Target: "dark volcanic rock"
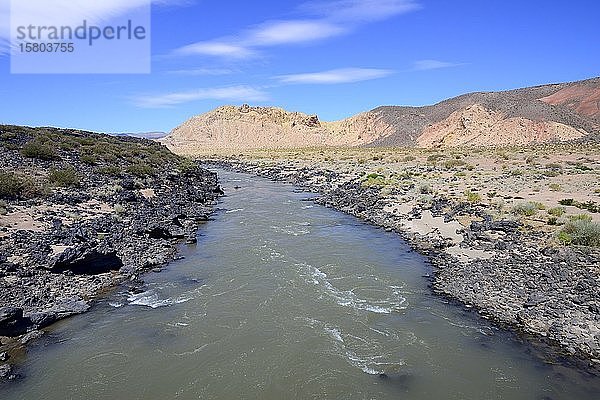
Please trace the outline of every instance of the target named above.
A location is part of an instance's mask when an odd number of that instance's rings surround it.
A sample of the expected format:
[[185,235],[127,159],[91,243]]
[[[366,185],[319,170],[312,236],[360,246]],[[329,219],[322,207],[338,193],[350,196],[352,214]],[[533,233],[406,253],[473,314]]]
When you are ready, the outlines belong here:
[[31,325],[31,321],[27,318],[23,317],[23,311],[21,308],[9,307],[0,308],[0,336],[7,336],[11,337],[20,335],[26,333],[28,329]]
[[[125,281],[135,281],[144,272],[172,261],[176,257],[178,241],[195,238],[199,223],[207,220],[221,190],[215,174],[204,169],[197,163],[178,157],[159,144],[148,140],[50,128],[31,128],[0,125],[0,173],[27,178],[17,189],[28,188],[1,199],[7,211],[1,218],[10,218],[17,210],[28,215],[28,224],[11,223],[0,227],[0,308],[0,335],[26,335],[24,339],[33,338],[44,328],[59,319],[87,311],[94,298],[109,288]],[[23,155],[22,146],[34,141],[47,148],[54,155],[47,159]],[[76,175],[73,184],[58,185],[48,180],[50,168],[60,171],[69,170]],[[30,190],[29,186],[45,190],[37,192]]]
[[118,270],[123,266],[123,262],[114,250],[102,251],[96,248],[89,249],[85,246],[76,248],[68,248],[54,260],[50,264],[50,268],[52,272],[59,272],[70,271],[75,274],[95,275]]

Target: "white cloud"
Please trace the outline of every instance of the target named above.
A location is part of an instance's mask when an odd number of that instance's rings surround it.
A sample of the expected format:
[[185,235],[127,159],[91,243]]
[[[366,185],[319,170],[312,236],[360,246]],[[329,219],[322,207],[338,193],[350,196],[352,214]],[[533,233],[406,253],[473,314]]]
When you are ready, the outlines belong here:
[[235,73],[237,71],[230,69],[208,68],[196,68],[194,69],[187,69],[167,71],[167,73],[172,75],[193,76],[201,76],[205,75],[210,76],[216,76],[227,75]]
[[331,84],[350,83],[381,78],[391,75],[394,71],[383,69],[355,68],[343,68],[311,73],[306,73],[285,75],[277,76],[276,79],[283,83],[292,84]]
[[268,99],[268,95],[261,90],[250,86],[241,85],[235,86],[216,88],[203,88],[187,91],[177,92],[155,95],[143,95],[137,96],[132,99],[135,105],[142,108],[163,108],[172,107],[179,104],[202,100],[214,100],[237,101],[251,102],[264,101]]
[[306,3],[298,10],[313,17],[274,21],[268,21],[246,29],[231,37],[199,42],[182,47],[174,51],[174,54],[185,55],[199,54],[235,58],[245,58],[257,55],[257,48],[289,44],[309,43],[350,33],[358,28],[362,24],[385,19],[419,9],[419,5],[413,0],[336,0],[327,2],[311,3]]
[[429,70],[448,68],[464,65],[463,63],[455,63],[429,59],[427,60],[421,60],[414,62],[413,69],[418,71]]
[[198,55],[221,56],[232,58],[246,58],[255,54],[255,52],[243,46],[224,42],[212,41],[207,42],[200,42],[182,47],[176,50],[175,53],[181,55]]
[[311,2],[303,4],[300,9],[305,10],[332,20],[343,21],[357,21],[362,22],[375,21],[390,18],[394,16],[417,10],[421,7],[416,1],[412,0],[336,0],[325,2]]
[[308,20],[292,20],[290,21],[275,21],[266,23],[248,32],[242,42],[248,46],[268,46],[316,41],[322,39],[338,35],[344,33],[345,29],[339,26],[324,21]]

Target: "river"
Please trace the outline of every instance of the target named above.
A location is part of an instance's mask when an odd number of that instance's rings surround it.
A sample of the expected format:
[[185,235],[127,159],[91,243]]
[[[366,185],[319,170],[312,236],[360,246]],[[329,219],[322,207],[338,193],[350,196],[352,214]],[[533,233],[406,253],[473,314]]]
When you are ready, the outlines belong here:
[[219,171],[226,194],[212,220],[201,228],[197,245],[181,246],[184,259],[174,262],[161,272],[145,275],[146,286],[138,292],[124,286],[98,302],[90,312],[59,322],[29,350],[21,369],[26,378],[0,388],[2,400],[128,399],[428,399],[600,399],[600,379],[561,365],[547,365],[535,356],[535,349],[510,333],[500,330],[474,313],[433,295],[427,285],[428,264],[396,235],[365,224],[355,218],[305,201],[311,195],[296,191],[294,187],[247,175]]

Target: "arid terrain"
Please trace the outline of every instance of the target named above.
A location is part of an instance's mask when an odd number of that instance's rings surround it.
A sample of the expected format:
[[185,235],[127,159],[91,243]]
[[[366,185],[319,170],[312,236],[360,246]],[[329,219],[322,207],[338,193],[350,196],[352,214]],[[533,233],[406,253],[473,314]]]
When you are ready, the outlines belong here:
[[548,342],[565,354],[578,356],[597,369],[600,364],[600,146],[600,77],[578,82],[546,85],[502,92],[470,93],[426,107],[381,107],[336,123],[322,122],[316,117],[269,107],[226,106],[186,121],[161,141],[176,153],[198,157],[231,169],[290,182],[321,194],[318,201],[400,234],[434,264],[433,290],[479,310],[487,318]]
[[193,117],[172,131],[162,142],[180,154],[194,154],[207,148],[225,149],[292,148],[319,146],[367,146],[371,147],[400,146],[432,148],[451,147],[505,146],[563,142],[596,138],[600,130],[600,77],[578,82],[547,85],[501,92],[486,92],[465,94],[431,106],[415,107],[385,106],[336,122],[322,122],[318,116],[286,111],[277,107],[224,106],[210,112]]

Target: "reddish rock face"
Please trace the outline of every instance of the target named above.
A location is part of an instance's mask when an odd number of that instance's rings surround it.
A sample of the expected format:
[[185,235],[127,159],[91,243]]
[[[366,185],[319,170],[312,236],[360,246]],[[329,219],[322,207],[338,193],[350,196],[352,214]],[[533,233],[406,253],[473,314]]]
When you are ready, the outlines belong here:
[[596,118],[600,117],[600,85],[584,84],[580,85],[570,86],[540,100],[551,105],[559,105],[570,108],[578,113],[589,117]]

